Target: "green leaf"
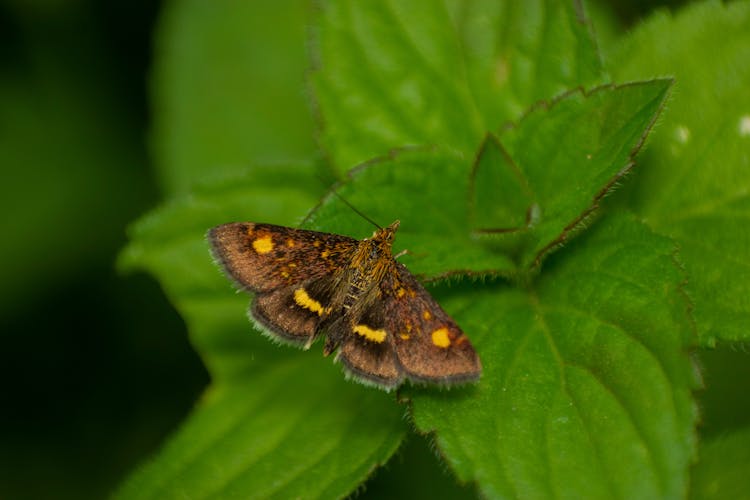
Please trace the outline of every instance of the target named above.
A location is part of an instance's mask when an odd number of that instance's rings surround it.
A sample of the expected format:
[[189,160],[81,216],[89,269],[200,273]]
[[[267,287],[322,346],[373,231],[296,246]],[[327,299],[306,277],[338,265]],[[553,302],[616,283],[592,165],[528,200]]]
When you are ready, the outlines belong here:
[[608,65],[619,80],[669,73],[675,76],[675,97],[656,132],[630,189],[628,202],[652,227],[677,240],[690,282],[690,291],[695,303],[694,312],[702,344],[711,345],[716,339],[731,340],[750,339],[750,302],[746,291],[750,279],[750,92],[750,5],[746,2],[723,3],[711,1],[692,5],[673,17],[666,13],[655,15],[628,36]]
[[489,135],[485,141],[477,156],[477,160],[471,175],[470,194],[471,226],[481,232],[491,232],[506,233],[525,230],[531,222],[531,212],[535,210],[533,194],[524,175],[494,135]]
[[[400,218],[402,222],[396,249],[406,248],[414,253],[403,260],[413,272],[429,277],[460,273],[512,275],[521,268],[540,263],[543,254],[569,238],[569,233],[597,207],[600,199],[632,165],[632,160],[661,109],[671,82],[666,80],[600,87],[589,93],[573,92],[531,111],[519,124],[501,135],[508,154],[492,139],[481,149],[469,187],[470,170],[460,154],[444,148],[401,150],[352,170],[349,181],[339,191],[340,197],[329,196],[307,223],[311,228],[363,238],[365,223],[360,215],[348,208],[342,198],[382,226]],[[502,252],[497,242],[481,243],[471,237],[467,200],[471,194],[475,224],[507,229],[517,227],[538,207],[531,231],[519,232],[526,246],[517,262],[512,252]]]
[[433,443],[424,437],[416,434],[410,434],[393,458],[382,468],[377,473],[374,478],[363,485],[363,492],[357,495],[357,499],[382,499],[386,498],[403,499],[409,498],[418,499],[448,499],[477,498],[476,487],[472,484],[459,484],[454,476],[445,465],[436,455]]
[[403,411],[388,394],[346,381],[339,369],[317,349],[306,352],[275,345],[253,328],[245,316],[250,297],[237,294],[210,257],[204,234],[209,227],[234,220],[253,220],[292,225],[317,198],[313,169],[305,166],[248,170],[245,174],[218,179],[198,187],[192,195],[179,198],[139,221],[131,231],[132,242],[122,256],[122,266],[145,269],[156,275],[189,327],[191,340],[213,376],[211,388],[187,422],[154,459],[129,479],[118,494],[121,498],[228,497],[341,497],[351,492],[396,450],[404,435]]
[[703,377],[706,382],[705,387],[697,395],[697,402],[701,410],[701,422],[700,431],[702,436],[711,437],[739,427],[750,427],[750,393],[747,389],[746,381],[750,381],[750,352],[744,347],[729,343],[720,343],[714,348],[703,348],[696,353]]
[[[565,95],[548,104],[542,103],[526,115],[517,126],[506,131],[500,137],[500,141],[522,176],[524,189],[538,210],[529,235],[524,235],[527,241],[521,265],[538,264],[546,252],[567,240],[572,232],[598,207],[600,200],[632,166],[634,156],[638,152],[663,105],[671,84],[671,80],[655,80],[617,86],[611,85],[600,87],[588,93],[576,91]],[[506,169],[505,165],[480,158],[475,174],[479,180],[473,184],[481,191],[475,193],[478,212],[492,215],[498,205],[508,204],[507,211],[518,211],[518,202],[499,194],[510,187],[498,185],[484,169]],[[496,227],[506,227],[506,220],[498,220]],[[486,155],[492,150],[484,149]]]
[[471,153],[479,144],[483,131],[483,125],[471,97],[463,67],[461,49],[450,18],[442,3],[431,1],[397,2],[389,1],[324,2],[319,20],[316,61],[317,67],[313,77],[314,88],[322,123],[322,144],[329,154],[335,167],[342,172],[361,162],[386,153],[390,148],[426,144],[441,144]]
[[399,151],[355,169],[350,173],[349,181],[337,190],[338,196],[329,195],[311,215],[306,224],[310,228],[361,238],[370,236],[374,228],[360,215],[347,206],[347,202],[383,227],[397,219],[402,222],[394,244],[394,253],[407,248],[410,253],[399,259],[414,273],[433,278],[458,273],[511,273],[514,267],[508,257],[472,240],[468,220],[468,187],[470,167],[460,155],[440,149],[417,149]]
[[496,130],[503,122],[514,120],[536,101],[552,97],[579,86],[587,86],[602,81],[604,76],[590,24],[580,3],[571,1],[539,0],[521,2],[490,0],[462,2],[459,18],[459,29],[471,90],[488,129]]
[[312,117],[304,94],[304,77],[307,66],[305,48],[305,29],[307,4],[306,0],[280,0],[272,2],[248,2],[191,0],[166,4],[157,28],[152,99],[154,110],[153,141],[156,165],[164,188],[170,193],[185,193],[208,172],[238,172],[251,163],[283,163],[307,160],[315,154]]
[[118,498],[338,498],[350,493],[380,464],[393,454],[404,433],[401,410],[386,394],[345,382],[338,369],[322,370],[312,352],[301,358],[263,356],[264,360],[251,364],[239,379],[225,384],[216,383],[183,426],[156,458],[128,480],[118,494]]
[[686,494],[688,465],[692,456],[696,415],[690,393],[697,383],[686,351],[691,333],[686,315],[687,305],[678,287],[684,278],[675,262],[672,241],[652,233],[629,217],[611,214],[566,249],[550,259],[532,289],[523,290],[502,284],[440,289],[439,300],[471,338],[481,356],[484,370],[481,382],[474,387],[441,392],[411,388],[404,392],[411,399],[414,419],[421,432],[435,432],[436,441],[461,480],[476,480],[483,494],[495,498],[680,498]]
[[317,26],[313,83],[322,130],[321,142],[339,173],[361,162],[384,154],[392,148],[414,145],[441,145],[470,155],[477,149],[485,133],[512,119],[537,99],[550,97],[572,86],[592,83],[600,78],[598,58],[587,25],[571,5],[559,2],[537,2],[521,6],[511,2],[479,2],[445,8],[444,3],[424,0],[404,2],[378,0],[358,2],[323,2]]
[[691,498],[695,500],[722,499],[750,500],[750,475],[748,475],[748,464],[750,464],[750,428],[745,428],[704,441],[701,446],[699,462],[692,469]]

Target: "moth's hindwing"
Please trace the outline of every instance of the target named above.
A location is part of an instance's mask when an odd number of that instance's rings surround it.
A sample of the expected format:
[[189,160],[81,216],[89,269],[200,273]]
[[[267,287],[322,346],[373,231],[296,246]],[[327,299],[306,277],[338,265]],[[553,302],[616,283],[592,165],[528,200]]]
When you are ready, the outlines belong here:
[[[354,318],[347,315],[337,321],[329,328],[328,339],[332,343],[339,343],[339,349],[337,357],[343,364],[348,374],[363,383],[389,389],[398,386],[403,380],[404,374],[396,359],[393,340],[386,330],[385,321],[385,305],[380,296],[364,312],[359,318]],[[327,351],[332,348],[327,344]]]
[[393,273],[384,279],[381,285],[385,299],[384,304],[385,330],[392,336],[395,356],[406,377],[416,382],[424,382],[452,384],[477,380],[481,374],[481,364],[479,358],[469,340],[458,326],[402,264],[396,263]]

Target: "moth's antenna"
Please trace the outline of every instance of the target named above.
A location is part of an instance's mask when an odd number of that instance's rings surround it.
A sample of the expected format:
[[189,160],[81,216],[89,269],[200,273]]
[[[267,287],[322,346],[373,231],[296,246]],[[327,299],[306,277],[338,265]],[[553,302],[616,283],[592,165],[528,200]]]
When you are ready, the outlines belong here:
[[383,229],[379,224],[370,218],[355,207],[344,198],[336,191],[332,189],[332,193],[335,195],[356,213],[379,229]]

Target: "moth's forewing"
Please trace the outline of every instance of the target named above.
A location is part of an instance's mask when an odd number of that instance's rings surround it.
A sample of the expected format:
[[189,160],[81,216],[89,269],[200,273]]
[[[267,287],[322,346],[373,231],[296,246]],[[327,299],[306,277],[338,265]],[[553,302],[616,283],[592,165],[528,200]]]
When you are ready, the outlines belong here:
[[344,236],[290,228],[268,224],[244,223],[229,223],[212,228],[207,235],[215,259],[235,282],[244,289],[255,292],[266,292],[313,280],[330,274],[347,265],[352,252],[358,243],[355,239]]
[[385,329],[392,333],[396,357],[405,372],[406,377],[417,382],[428,382],[451,384],[477,380],[481,374],[481,364],[478,356],[466,335],[404,266],[399,263],[396,267],[396,274],[383,282],[383,288],[390,291],[383,294],[390,297],[385,303]]

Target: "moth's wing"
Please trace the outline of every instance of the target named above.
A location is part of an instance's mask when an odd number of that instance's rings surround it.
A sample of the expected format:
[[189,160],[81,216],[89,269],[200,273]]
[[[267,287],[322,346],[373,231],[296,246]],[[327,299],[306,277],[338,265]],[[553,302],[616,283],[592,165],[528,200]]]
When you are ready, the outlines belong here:
[[343,364],[348,375],[365,384],[372,385],[388,390],[397,387],[403,380],[403,372],[395,357],[393,338],[386,330],[385,305],[380,298],[376,298],[364,310],[362,315],[358,319],[345,314],[328,328],[326,351],[330,351],[329,341],[334,338],[339,345],[337,358]]
[[222,266],[227,274],[241,287],[256,294],[249,313],[261,330],[282,341],[309,346],[317,334],[319,324],[329,311],[327,307],[335,285],[336,271],[346,267],[357,244],[357,240],[343,236],[289,228],[267,224],[245,223],[231,223],[215,227],[209,231],[208,237],[214,257]]
[[347,266],[358,241],[345,236],[291,228],[276,225],[244,222],[224,224],[210,229],[207,235],[214,258],[234,281],[245,290],[256,292],[268,292],[331,274],[338,269]]
[[333,290],[334,276],[325,276],[315,279],[262,293],[257,293],[250,307],[250,316],[261,330],[276,339],[308,348],[320,331],[319,325],[324,321],[330,312],[328,306]]
[[417,382],[441,383],[446,385],[477,380],[481,374],[481,364],[478,356],[467,336],[402,264],[396,263],[394,271],[386,276],[380,285],[385,299],[385,328],[392,336],[396,358],[403,369],[407,378]]

